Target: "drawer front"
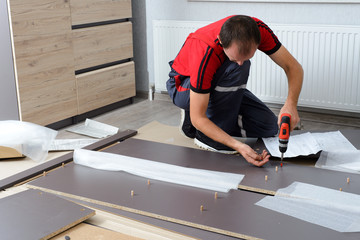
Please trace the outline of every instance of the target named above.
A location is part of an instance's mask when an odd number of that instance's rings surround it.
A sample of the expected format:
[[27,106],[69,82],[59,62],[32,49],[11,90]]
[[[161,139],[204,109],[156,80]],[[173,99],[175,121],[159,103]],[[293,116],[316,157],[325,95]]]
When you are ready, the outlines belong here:
[[77,111],[76,83],[74,71],[73,50],[71,28],[70,8],[68,3],[63,0],[9,0],[12,20],[14,46],[18,83],[18,87],[22,120],[39,124],[44,125],[50,124],[76,115]]
[[113,62],[134,57],[133,56],[132,27],[131,22],[126,22],[120,23],[106,25],[87,28],[73,30],[73,42],[75,66],[75,70],[79,70]]
[[77,75],[78,97],[79,114],[80,114],[129,98],[135,96],[136,92],[135,87],[135,78],[134,61],[125,63],[106,68]]
[[131,0],[74,0],[70,0],[71,13],[72,21],[72,25],[78,25],[98,22],[114,20],[118,19],[131,18],[132,13],[131,8]]

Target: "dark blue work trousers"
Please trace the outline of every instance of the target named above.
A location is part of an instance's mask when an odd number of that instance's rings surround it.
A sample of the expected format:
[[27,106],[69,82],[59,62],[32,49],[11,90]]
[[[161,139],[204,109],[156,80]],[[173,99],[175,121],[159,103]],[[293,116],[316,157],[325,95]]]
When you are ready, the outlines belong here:
[[[236,63],[226,60],[222,66],[218,69],[213,78],[208,107],[206,114],[209,119],[231,136],[244,137],[268,137],[275,136],[278,131],[277,118],[271,110],[260,100],[246,88],[250,67],[250,61],[246,61],[240,66]],[[190,96],[190,90],[184,91],[177,91],[174,77],[179,74],[172,69],[169,75],[170,79],[167,82],[167,90],[174,104],[182,109],[189,110]],[[182,77],[180,85],[184,88],[190,89],[190,77]],[[170,61],[170,66],[173,64]]]

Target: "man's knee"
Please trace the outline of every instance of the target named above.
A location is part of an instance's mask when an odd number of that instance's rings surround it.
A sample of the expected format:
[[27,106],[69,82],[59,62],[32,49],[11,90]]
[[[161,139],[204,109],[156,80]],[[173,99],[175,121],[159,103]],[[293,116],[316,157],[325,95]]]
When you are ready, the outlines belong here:
[[269,128],[265,133],[263,137],[272,137],[278,134],[278,130],[277,117],[276,118],[275,114],[271,120],[268,124]]
[[172,78],[171,78],[167,80],[166,84],[167,92],[173,102],[174,102],[175,94],[176,96],[176,91],[175,80]]
[[276,135],[277,135],[278,131],[277,117],[276,116],[270,109],[267,111],[263,111],[258,113],[263,115],[262,119],[258,123],[260,127],[259,132],[259,137],[272,137]]
[[[245,133],[247,137],[260,137],[258,138],[267,137],[272,137],[276,135],[277,135],[278,131],[277,118],[272,112],[260,112],[257,114],[252,116],[246,116],[239,115],[239,125],[240,129],[243,129],[241,131]],[[260,118],[259,114],[263,114]],[[241,134],[244,135],[243,133]]]

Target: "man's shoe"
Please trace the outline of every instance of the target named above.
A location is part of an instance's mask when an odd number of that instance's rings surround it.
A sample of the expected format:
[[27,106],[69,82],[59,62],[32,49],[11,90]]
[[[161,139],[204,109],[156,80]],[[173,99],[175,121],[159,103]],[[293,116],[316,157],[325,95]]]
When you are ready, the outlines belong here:
[[195,144],[196,145],[206,150],[223,153],[226,154],[234,154],[238,153],[238,152],[220,143],[213,140],[205,135],[201,132],[200,131],[196,131],[194,142]]
[[182,135],[186,136],[187,137],[192,139],[195,138],[196,130],[196,129],[192,124],[190,119],[190,115],[189,111],[187,111],[183,109],[181,109],[181,116],[179,129]]

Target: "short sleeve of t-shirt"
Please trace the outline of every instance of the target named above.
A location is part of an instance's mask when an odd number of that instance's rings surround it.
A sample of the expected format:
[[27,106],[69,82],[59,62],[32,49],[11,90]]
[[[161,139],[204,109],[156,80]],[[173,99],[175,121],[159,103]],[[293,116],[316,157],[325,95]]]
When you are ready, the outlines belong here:
[[261,37],[261,41],[259,45],[258,49],[268,55],[270,55],[276,52],[281,46],[281,44],[277,37],[273,32],[265,23],[260,20],[256,18],[253,18],[256,22],[259,28],[260,33]]

